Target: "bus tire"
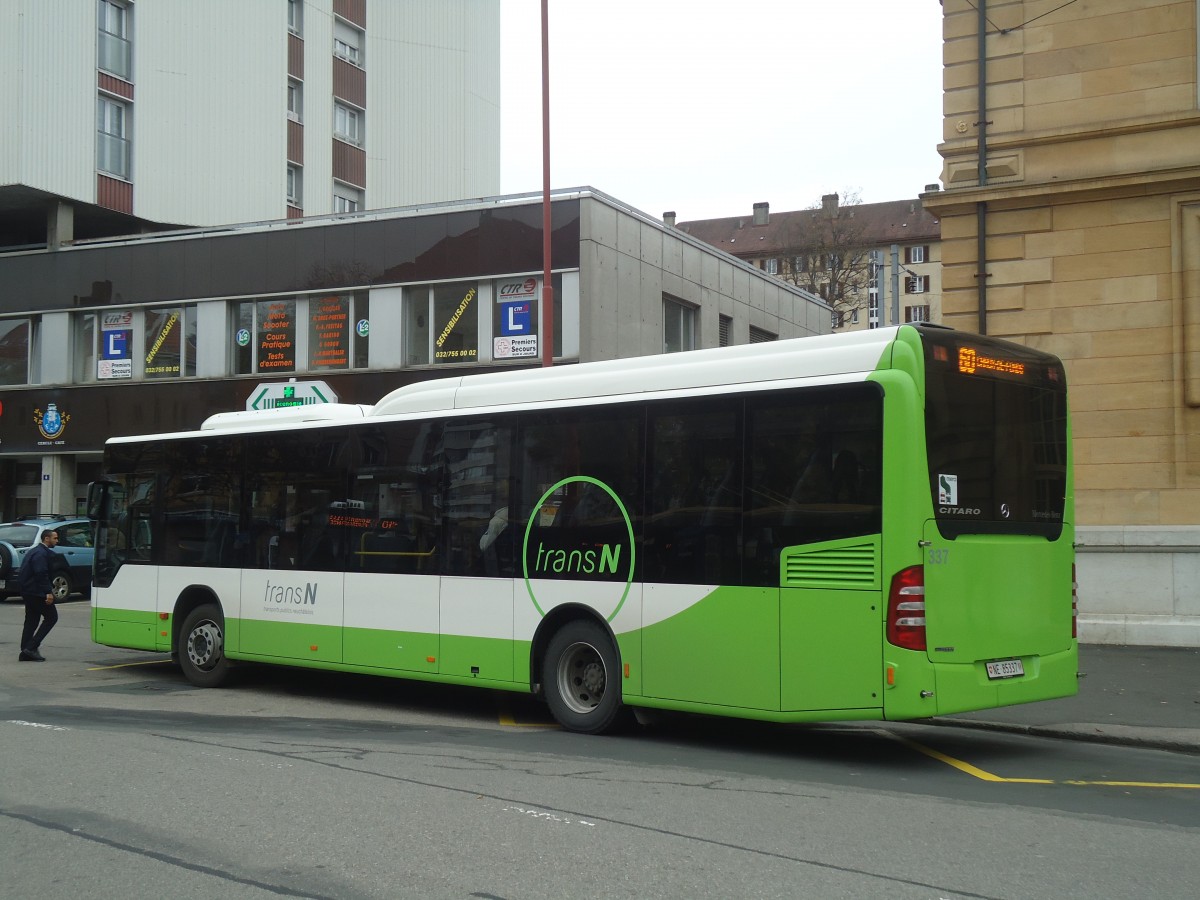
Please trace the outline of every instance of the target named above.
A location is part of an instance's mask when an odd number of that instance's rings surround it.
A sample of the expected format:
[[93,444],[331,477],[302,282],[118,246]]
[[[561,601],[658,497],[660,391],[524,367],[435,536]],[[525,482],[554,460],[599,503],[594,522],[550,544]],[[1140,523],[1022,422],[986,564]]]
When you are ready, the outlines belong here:
[[547,702],[554,717],[565,730],[589,734],[600,734],[613,730],[623,722],[625,711],[621,701],[620,663],[616,648],[606,631],[592,621],[576,620],[566,624],[555,633],[547,646],[542,665],[542,682]]
[[220,608],[214,604],[204,604],[191,611],[184,620],[178,639],[177,657],[185,677],[194,685],[200,687],[218,687],[227,680],[230,669],[229,661],[224,654],[224,622]]

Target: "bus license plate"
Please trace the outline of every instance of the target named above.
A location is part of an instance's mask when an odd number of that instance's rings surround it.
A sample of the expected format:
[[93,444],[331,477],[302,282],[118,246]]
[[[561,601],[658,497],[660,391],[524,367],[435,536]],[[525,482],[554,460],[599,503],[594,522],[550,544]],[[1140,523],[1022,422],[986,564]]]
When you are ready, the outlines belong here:
[[987,673],[989,680],[1010,678],[1023,676],[1024,672],[1022,660],[1017,659],[994,661],[985,663]]

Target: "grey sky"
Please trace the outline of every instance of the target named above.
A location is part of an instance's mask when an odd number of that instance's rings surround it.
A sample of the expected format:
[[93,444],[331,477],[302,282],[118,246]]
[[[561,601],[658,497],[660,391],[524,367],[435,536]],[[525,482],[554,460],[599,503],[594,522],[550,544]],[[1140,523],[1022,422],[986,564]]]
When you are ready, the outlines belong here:
[[[735,4],[705,0],[550,0],[551,184],[556,188],[589,184],[652,215],[674,209],[681,220],[748,214],[756,201],[769,201],[773,210],[807,208],[829,191],[858,190],[864,203],[913,197],[939,178],[941,162],[936,149],[941,137],[941,7],[936,0],[748,0]],[[541,190],[540,0],[502,0],[502,190],[506,193]]]

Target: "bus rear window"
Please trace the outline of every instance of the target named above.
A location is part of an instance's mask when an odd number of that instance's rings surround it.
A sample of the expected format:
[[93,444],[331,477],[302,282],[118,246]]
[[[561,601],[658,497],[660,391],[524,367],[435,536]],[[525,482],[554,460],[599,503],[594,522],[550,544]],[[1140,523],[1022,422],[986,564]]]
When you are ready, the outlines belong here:
[[1060,534],[1063,522],[1067,467],[1067,412],[1065,379],[1060,361],[1051,355],[1004,342],[922,329],[927,372],[926,431],[930,490],[940,531],[947,537],[973,533],[1037,534],[1053,539]]

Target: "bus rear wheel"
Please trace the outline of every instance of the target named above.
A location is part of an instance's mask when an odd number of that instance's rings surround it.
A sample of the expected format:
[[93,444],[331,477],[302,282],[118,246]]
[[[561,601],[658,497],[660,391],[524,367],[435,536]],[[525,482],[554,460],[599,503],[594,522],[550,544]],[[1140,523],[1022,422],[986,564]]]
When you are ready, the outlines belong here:
[[179,633],[177,656],[185,677],[193,684],[199,687],[217,687],[226,681],[231,666],[224,654],[224,640],[223,617],[219,607],[213,604],[203,604],[188,614]]
[[609,635],[595,623],[578,619],[563,626],[550,640],[543,659],[542,678],[546,699],[554,718],[567,730],[580,733],[599,734],[613,730],[624,721],[617,651]]

